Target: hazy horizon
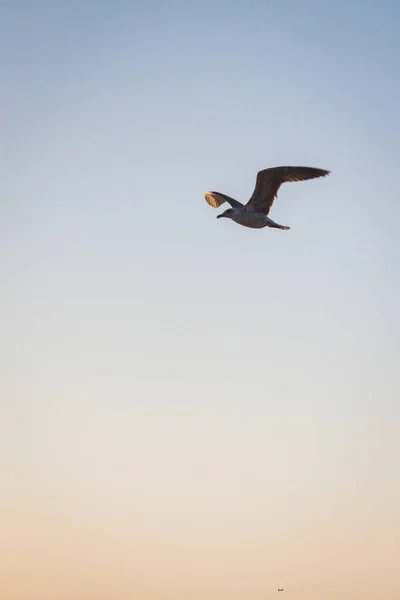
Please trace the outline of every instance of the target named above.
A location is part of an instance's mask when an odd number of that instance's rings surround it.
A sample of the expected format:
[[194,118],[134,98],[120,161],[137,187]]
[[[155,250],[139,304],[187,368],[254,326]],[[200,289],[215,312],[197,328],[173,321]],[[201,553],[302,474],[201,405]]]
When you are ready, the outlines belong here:
[[[400,5],[391,0],[354,2],[206,0],[200,4],[172,1],[5,0],[0,7],[1,122],[2,133],[0,245],[2,282],[0,359],[1,557],[0,596],[6,600],[264,600],[279,594],[280,600],[367,600],[400,597],[398,560],[400,543],[399,344],[399,259]],[[329,177],[282,186],[270,216],[292,230],[249,230],[223,218],[203,200],[205,191],[218,190],[245,202],[251,195],[258,169],[287,164],[329,168]]]

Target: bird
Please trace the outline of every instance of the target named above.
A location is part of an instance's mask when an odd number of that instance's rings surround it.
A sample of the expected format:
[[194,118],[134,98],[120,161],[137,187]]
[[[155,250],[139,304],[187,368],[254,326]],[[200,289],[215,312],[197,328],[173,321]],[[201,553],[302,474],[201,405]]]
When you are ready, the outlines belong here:
[[271,208],[281,185],[286,182],[293,182],[306,180],[320,177],[328,175],[330,171],[323,169],[311,167],[293,166],[281,166],[264,169],[258,172],[255,187],[252,195],[246,205],[220,192],[212,191],[205,193],[205,198],[208,204],[214,208],[218,208],[225,202],[229,203],[232,207],[217,216],[217,218],[228,218],[239,224],[250,228],[257,229],[266,227],[275,228],[289,231],[290,227],[276,223],[268,217]]
[[278,592],[280,592],[284,591],[284,588],[278,588]]

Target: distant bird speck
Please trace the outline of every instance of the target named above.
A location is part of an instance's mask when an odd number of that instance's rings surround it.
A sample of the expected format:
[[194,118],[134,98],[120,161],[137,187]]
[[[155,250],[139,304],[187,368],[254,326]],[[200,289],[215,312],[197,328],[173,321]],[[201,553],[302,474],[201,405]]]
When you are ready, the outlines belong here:
[[217,208],[227,201],[233,207],[229,209],[217,216],[217,218],[227,217],[241,225],[251,228],[261,228],[268,227],[286,230],[290,229],[290,227],[278,224],[269,218],[268,215],[281,185],[286,182],[302,181],[328,175],[330,171],[317,168],[307,167],[285,166],[281,167],[269,168],[258,172],[254,191],[249,201],[245,205],[222,193],[213,191],[205,193],[205,199],[212,207]]

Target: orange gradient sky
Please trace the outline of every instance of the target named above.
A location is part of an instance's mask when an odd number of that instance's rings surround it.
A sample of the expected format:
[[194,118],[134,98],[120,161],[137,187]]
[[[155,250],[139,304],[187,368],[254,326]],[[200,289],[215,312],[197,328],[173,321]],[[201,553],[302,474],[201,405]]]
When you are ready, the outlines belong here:
[[[396,600],[400,599],[399,287],[398,182],[400,83],[399,2],[363,0],[330,2],[311,0],[250,1],[116,0],[5,0],[1,6],[0,63],[3,75],[1,126],[4,151],[0,163],[0,262],[2,289],[0,296],[0,596],[1,600],[264,600],[278,596],[280,600]],[[223,219],[203,201],[205,191],[216,189],[245,201],[251,194],[258,169],[282,164],[303,164],[332,170],[328,178],[283,186],[271,218],[291,226],[291,231],[250,230]]]

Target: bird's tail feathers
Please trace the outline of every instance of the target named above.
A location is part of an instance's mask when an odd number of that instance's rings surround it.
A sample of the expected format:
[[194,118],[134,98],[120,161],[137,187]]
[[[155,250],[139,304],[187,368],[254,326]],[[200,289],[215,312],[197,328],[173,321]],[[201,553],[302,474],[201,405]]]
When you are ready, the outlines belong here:
[[273,228],[277,228],[283,230],[290,230],[290,227],[288,226],[282,225],[275,222],[270,219],[268,219],[268,223],[267,226]]

